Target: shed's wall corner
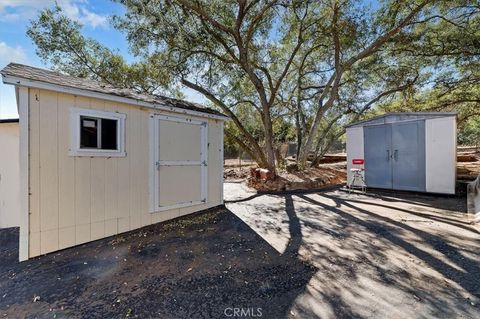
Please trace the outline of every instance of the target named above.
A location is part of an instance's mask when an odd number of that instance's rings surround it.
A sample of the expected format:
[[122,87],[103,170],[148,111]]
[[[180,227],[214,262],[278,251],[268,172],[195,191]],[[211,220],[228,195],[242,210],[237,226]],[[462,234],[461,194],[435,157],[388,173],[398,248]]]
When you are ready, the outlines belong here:
[[22,261],[27,260],[30,256],[29,252],[30,246],[30,242],[29,231],[30,227],[29,206],[29,93],[29,89],[25,87],[18,87],[18,95],[19,129],[19,192],[20,216],[19,253],[19,260]]
[[456,117],[444,117],[442,118],[428,119],[425,121],[426,151],[426,192],[453,194],[455,193],[456,172]]
[[352,174],[350,170],[352,167],[352,159],[364,159],[364,140],[363,127],[350,127],[352,128],[347,128],[346,132],[347,140],[346,146],[347,158],[347,181],[351,180],[351,176]]
[[19,184],[20,180],[19,163],[19,125],[18,121],[13,123],[1,123],[0,126],[0,207],[0,228],[16,227],[20,226],[20,195]]

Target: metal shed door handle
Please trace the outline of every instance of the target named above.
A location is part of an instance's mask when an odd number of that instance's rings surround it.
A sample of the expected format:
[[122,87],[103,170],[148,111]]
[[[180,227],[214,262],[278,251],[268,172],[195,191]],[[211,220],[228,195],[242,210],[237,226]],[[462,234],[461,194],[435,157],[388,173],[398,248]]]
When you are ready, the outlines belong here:
[[394,154],[393,155],[396,162],[398,159],[398,150],[394,150]]
[[390,161],[390,150],[386,150],[387,154],[387,162]]

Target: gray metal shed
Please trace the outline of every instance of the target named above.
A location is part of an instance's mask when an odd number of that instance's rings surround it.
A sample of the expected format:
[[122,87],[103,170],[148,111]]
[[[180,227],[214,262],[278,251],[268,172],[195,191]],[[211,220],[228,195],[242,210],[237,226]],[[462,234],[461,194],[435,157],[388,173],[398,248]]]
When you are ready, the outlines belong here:
[[349,180],[353,177],[351,171],[353,159],[364,159],[364,177],[367,187],[453,194],[455,193],[456,169],[456,113],[430,113],[420,112],[418,113],[389,113],[347,126],[347,173]]

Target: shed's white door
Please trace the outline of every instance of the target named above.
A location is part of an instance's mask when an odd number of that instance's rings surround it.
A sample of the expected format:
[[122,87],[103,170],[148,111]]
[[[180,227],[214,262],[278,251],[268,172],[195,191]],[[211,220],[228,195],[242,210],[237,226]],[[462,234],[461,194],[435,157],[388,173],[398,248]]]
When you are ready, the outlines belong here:
[[208,123],[184,118],[156,115],[154,132],[155,140],[155,210],[159,211],[199,204],[207,201],[207,165],[208,161],[207,140]]

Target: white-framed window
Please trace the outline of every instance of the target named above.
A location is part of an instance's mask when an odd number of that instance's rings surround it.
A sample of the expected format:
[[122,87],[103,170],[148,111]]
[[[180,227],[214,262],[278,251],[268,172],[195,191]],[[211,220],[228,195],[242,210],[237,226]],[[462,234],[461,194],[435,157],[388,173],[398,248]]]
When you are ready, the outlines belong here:
[[126,156],[125,149],[125,121],[126,115],[121,113],[100,111],[96,110],[76,108],[71,108],[70,115],[70,123],[71,137],[70,150],[69,154],[72,156],[81,156],[118,157],[122,157]]

